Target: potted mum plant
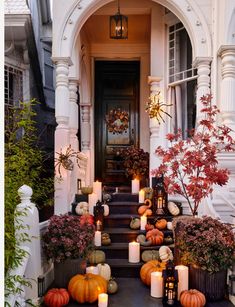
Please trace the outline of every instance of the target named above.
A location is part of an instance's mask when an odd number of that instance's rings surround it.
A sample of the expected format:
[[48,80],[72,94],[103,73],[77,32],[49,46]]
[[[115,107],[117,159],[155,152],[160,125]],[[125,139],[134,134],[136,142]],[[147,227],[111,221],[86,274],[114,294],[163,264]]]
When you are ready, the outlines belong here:
[[125,173],[128,178],[134,179],[136,178],[144,181],[144,180],[148,179],[149,175],[149,153],[144,151],[143,149],[135,147],[136,146],[131,146],[126,149],[121,151],[120,155],[123,159],[123,165],[125,169]]
[[95,229],[93,222],[93,217],[89,215],[78,216],[65,214],[66,215],[55,215],[50,218],[48,228],[43,237],[43,249],[48,260],[51,259],[54,263],[54,275],[55,285],[58,287],[67,287],[70,278],[76,274],[81,273],[85,273],[86,265],[86,260],[89,254],[94,248],[93,241]]
[[213,185],[218,185],[222,186],[226,184],[229,178],[229,173],[228,169],[218,168],[217,154],[222,151],[235,151],[235,140],[230,136],[231,129],[225,125],[219,126],[216,125],[216,116],[219,112],[218,108],[211,103],[212,96],[209,94],[200,98],[204,108],[200,111],[205,116],[199,123],[197,129],[189,132],[189,138],[184,140],[182,136],[182,131],[180,130],[175,134],[171,133],[166,135],[171,145],[167,150],[160,146],[156,149],[156,153],[162,158],[162,162],[158,168],[152,171],[152,175],[157,176],[164,174],[164,183],[166,191],[170,194],[179,194],[185,198],[193,215],[197,215],[199,206],[202,200],[210,194],[213,190]]
[[175,218],[173,222],[174,231],[177,228],[177,233],[175,237],[175,247],[178,252],[178,263],[189,265],[189,276],[190,288],[196,289],[204,293],[207,299],[214,301],[224,298],[226,291],[227,269],[232,266],[235,249],[234,235],[231,226],[225,224],[211,217],[204,217],[200,218],[194,217],[182,217],[180,218]]

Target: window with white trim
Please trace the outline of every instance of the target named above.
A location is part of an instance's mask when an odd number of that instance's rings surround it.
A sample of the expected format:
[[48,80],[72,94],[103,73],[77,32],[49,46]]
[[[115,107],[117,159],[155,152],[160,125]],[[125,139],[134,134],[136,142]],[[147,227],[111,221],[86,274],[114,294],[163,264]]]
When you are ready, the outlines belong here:
[[187,137],[187,131],[195,127],[196,113],[196,100],[197,70],[192,67],[192,45],[188,34],[182,23],[179,22],[168,27],[168,73],[169,99],[173,105],[172,108],[172,118],[173,130],[182,129],[184,137]]
[[19,69],[12,66],[6,65],[4,67],[4,90],[5,106],[10,107],[18,107],[19,105],[19,101],[23,101],[23,71]]

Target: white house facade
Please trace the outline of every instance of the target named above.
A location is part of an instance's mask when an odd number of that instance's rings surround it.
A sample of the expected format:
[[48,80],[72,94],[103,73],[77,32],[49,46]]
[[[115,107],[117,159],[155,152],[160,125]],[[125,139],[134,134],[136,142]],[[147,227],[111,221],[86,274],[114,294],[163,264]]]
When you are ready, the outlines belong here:
[[[150,153],[150,170],[157,167],[159,160],[154,152],[158,145],[167,146],[164,135],[177,127],[186,129],[196,125],[200,117],[200,97],[210,92],[222,113],[217,122],[230,126],[235,131],[235,2],[231,0],[219,1],[203,0],[137,0],[120,1],[121,13],[129,17],[128,26],[128,40],[109,39],[109,17],[117,12],[117,1],[104,0],[54,1],[53,14],[53,43],[52,58],[56,66],[56,83],[55,110],[57,126],[55,134],[55,152],[65,149],[71,144],[74,151],[80,148],[87,158],[87,175],[83,178],[84,184],[89,185],[97,178],[96,165],[100,163],[97,159],[97,127],[96,120],[98,107],[96,82],[96,61],[139,61],[139,88],[137,128],[139,132],[135,139],[135,143]],[[76,185],[79,168],[64,172],[62,181],[56,184],[55,213],[67,212],[76,191]],[[174,105],[167,110],[172,114],[172,119],[165,117],[165,123],[159,125],[154,119],[150,120],[145,110],[149,95],[161,89],[165,103]],[[221,164],[229,168],[231,172],[230,181],[227,187],[230,191],[235,184],[235,159],[234,154],[222,154],[219,158]],[[77,104],[77,94],[79,94],[79,104]],[[78,143],[77,132],[81,137]]]

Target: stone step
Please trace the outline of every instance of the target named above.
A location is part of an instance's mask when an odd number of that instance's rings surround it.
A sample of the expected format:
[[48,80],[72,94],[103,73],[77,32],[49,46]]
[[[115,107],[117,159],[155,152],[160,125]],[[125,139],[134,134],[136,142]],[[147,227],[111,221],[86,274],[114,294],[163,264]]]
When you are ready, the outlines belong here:
[[112,195],[111,193],[112,201],[113,202],[134,202],[138,203],[139,196],[138,194],[126,193],[113,193]]
[[111,202],[107,205],[109,205],[109,210],[110,214],[138,214],[138,209],[141,204],[134,202]]
[[118,259],[106,259],[106,263],[108,263],[109,264],[111,268],[111,272],[112,276],[117,277],[121,277],[125,278],[134,277],[139,278],[140,274],[140,270],[142,265],[144,264],[143,262],[135,263],[129,263],[127,259],[120,259],[116,258]]

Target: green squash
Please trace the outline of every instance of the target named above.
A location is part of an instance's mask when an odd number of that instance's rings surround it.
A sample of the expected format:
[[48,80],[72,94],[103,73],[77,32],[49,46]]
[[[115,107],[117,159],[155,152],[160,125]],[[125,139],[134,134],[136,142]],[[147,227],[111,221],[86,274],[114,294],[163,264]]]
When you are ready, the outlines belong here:
[[146,241],[146,239],[145,235],[141,234],[137,236],[136,240],[139,244],[140,243],[141,246],[150,246],[151,245],[151,241]]
[[107,286],[107,290],[108,294],[113,294],[117,292],[118,290],[118,285],[114,278],[112,276],[111,278],[108,282]]
[[101,238],[101,244],[105,246],[110,245],[111,244],[111,240],[108,233],[102,233]]
[[172,244],[174,241],[172,237],[170,236],[166,236],[168,237],[164,238],[164,243],[167,244]]
[[142,261],[147,262],[151,260],[158,260],[160,259],[159,254],[160,253],[156,250],[147,250],[143,252],[141,256],[142,260]]
[[105,255],[106,254],[102,251],[100,250],[95,250],[89,255],[88,259],[90,264],[93,264],[104,263],[106,258]]
[[132,219],[130,223],[130,228],[134,230],[135,230],[140,228],[140,219],[138,218],[132,218]]

